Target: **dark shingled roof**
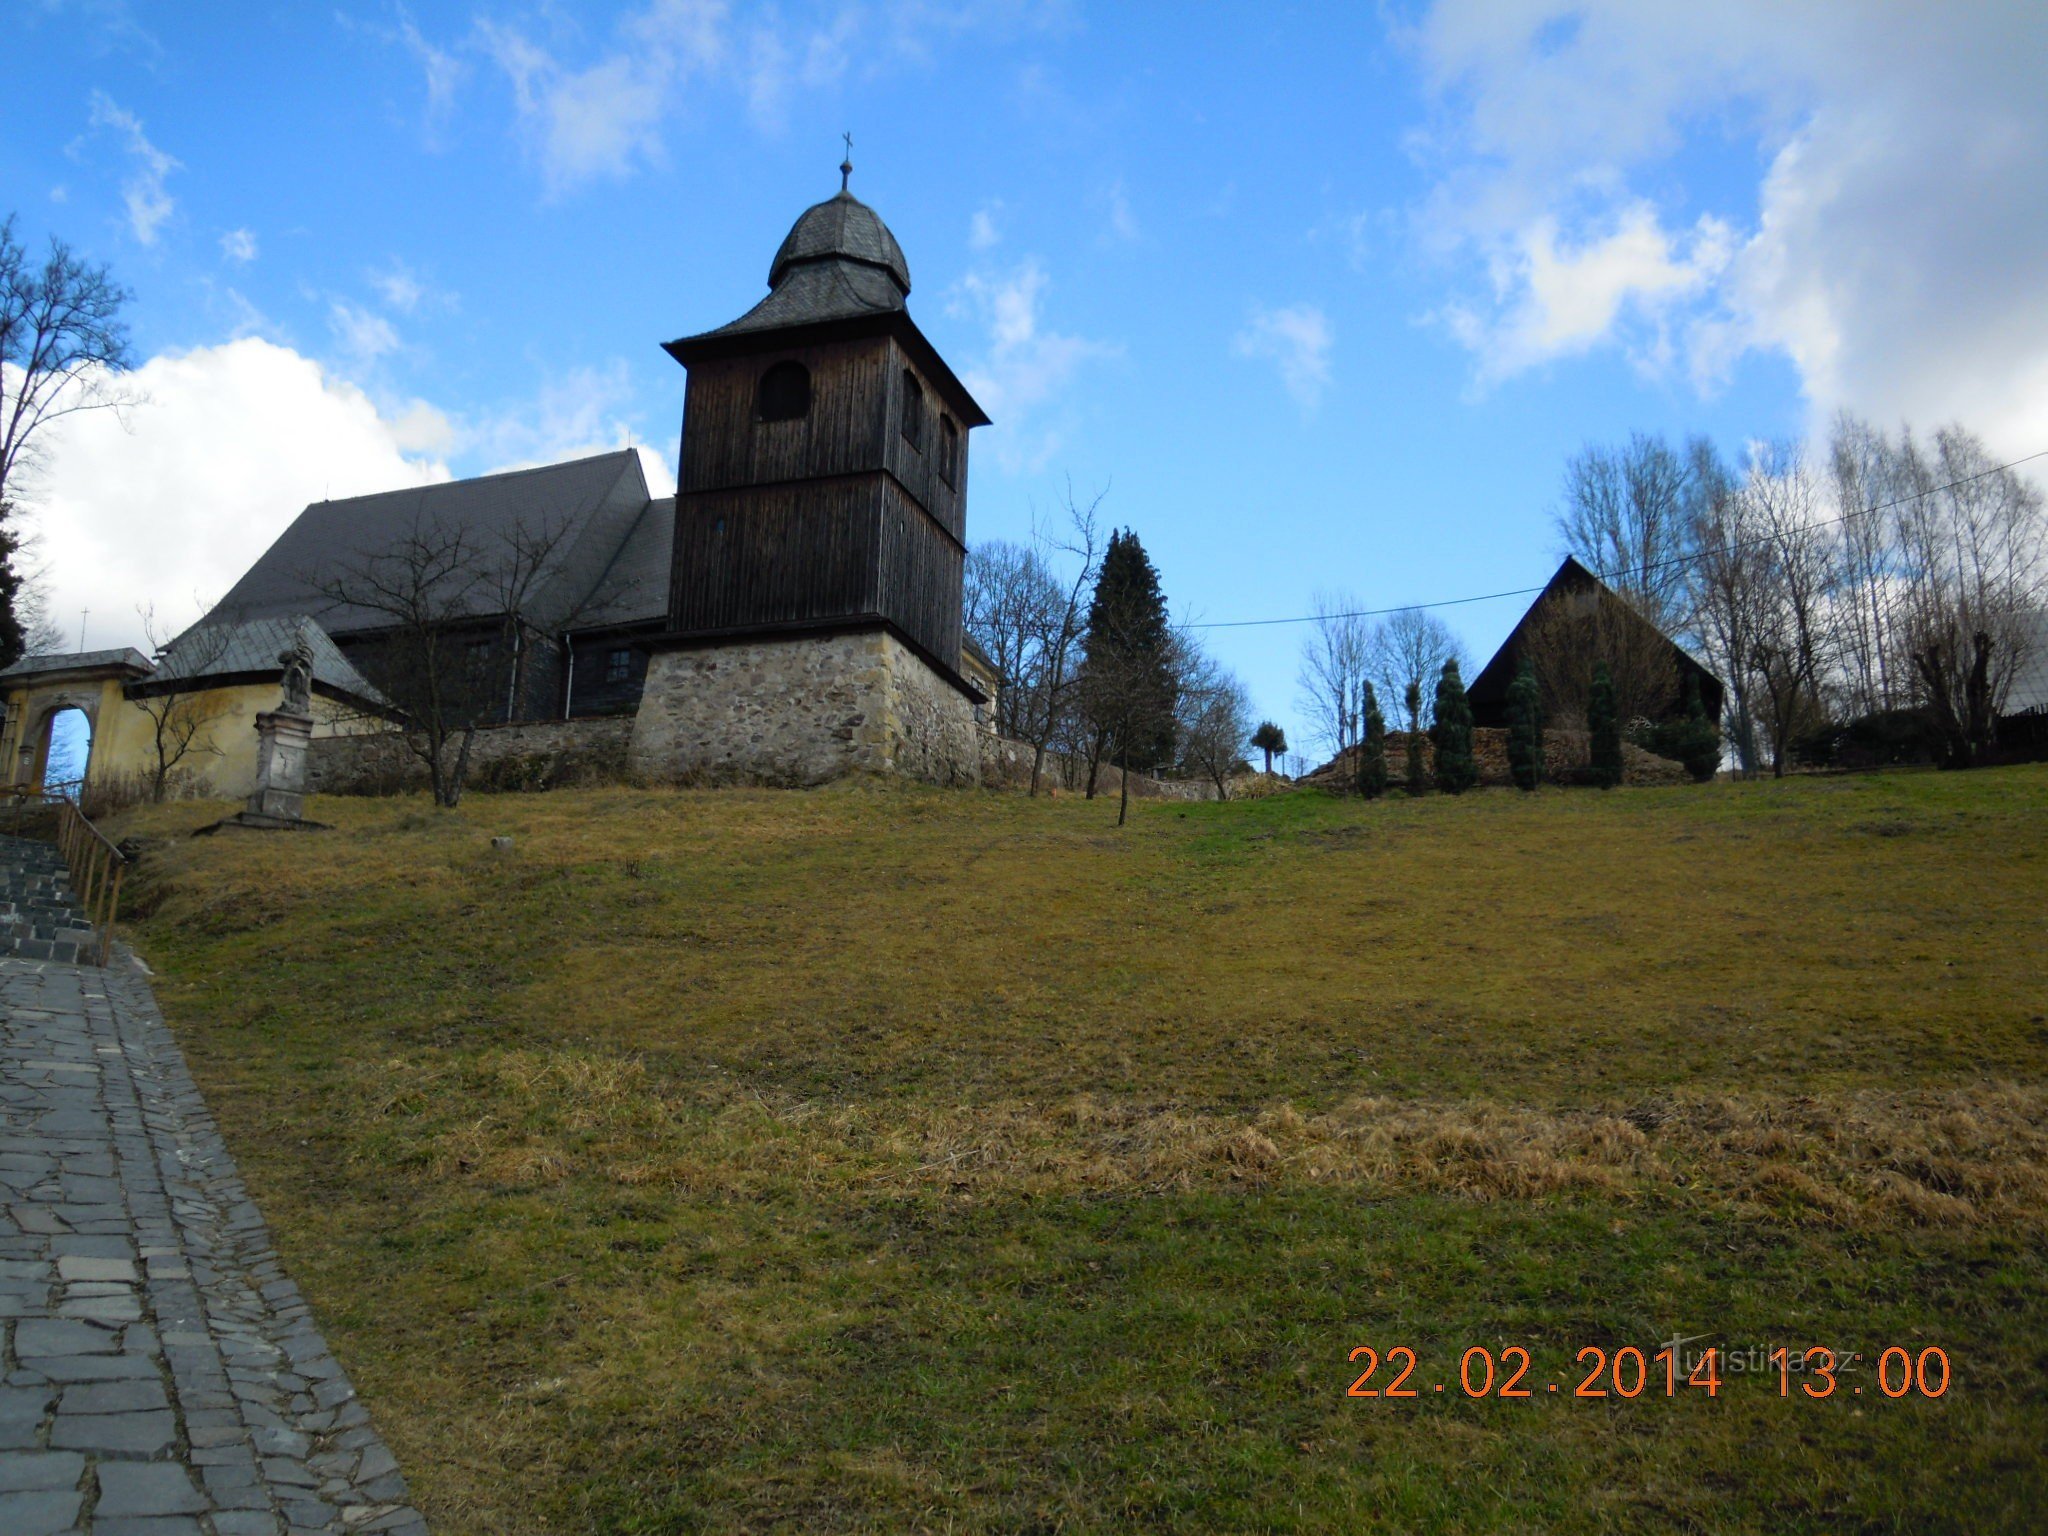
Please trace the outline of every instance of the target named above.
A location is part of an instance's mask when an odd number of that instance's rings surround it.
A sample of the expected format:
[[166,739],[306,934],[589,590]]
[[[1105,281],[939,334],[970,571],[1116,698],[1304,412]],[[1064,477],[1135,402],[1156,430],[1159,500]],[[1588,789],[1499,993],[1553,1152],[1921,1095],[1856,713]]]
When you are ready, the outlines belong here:
[[602,574],[588,606],[575,619],[573,629],[582,631],[666,621],[675,525],[675,497],[650,500],[627,534],[608,569]]
[[777,251],[769,272],[770,294],[741,317],[702,336],[731,335],[801,326],[904,310],[911,284],[907,263],[893,234],[871,208],[844,191],[802,213]]
[[282,678],[282,655],[291,649],[296,635],[303,633],[313,656],[313,677],[316,688],[370,703],[384,704],[384,698],[345,658],[325,631],[309,617],[299,615],[222,624],[202,621],[175,638],[159,657],[154,675],[137,692],[174,691],[176,685],[224,684],[233,679]]
[[24,657],[0,672],[0,680],[19,680],[46,674],[114,667],[124,667],[146,675],[151,669],[151,661],[133,648],[123,647],[88,652],[44,654]]
[[774,257],[768,279],[771,288],[778,286],[787,268],[798,263],[828,260],[864,263],[887,273],[905,296],[912,286],[905,257],[893,234],[873,210],[843,189],[839,194],[806,210],[796,221]]
[[462,528],[486,542],[508,535],[534,538],[567,529],[532,604],[532,618],[547,627],[577,622],[629,531],[648,505],[648,490],[637,455],[629,449],[560,464],[309,505],[201,622],[228,623],[310,614],[328,634],[337,636],[389,627],[393,620],[372,608],[328,600],[318,584],[343,579],[349,570],[388,554],[417,529]]

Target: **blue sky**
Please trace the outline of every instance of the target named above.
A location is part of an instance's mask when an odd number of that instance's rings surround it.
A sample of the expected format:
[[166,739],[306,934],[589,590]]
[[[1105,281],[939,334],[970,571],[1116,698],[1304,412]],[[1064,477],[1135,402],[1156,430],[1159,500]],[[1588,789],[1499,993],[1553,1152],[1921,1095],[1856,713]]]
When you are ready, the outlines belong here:
[[[1801,435],[1838,407],[1927,424],[1962,418],[2014,455],[2048,446],[2041,7],[1833,7],[1601,5],[1517,1],[1250,8],[929,3],[521,5],[166,5],[19,0],[8,15],[10,100],[0,182],[28,237],[62,234],[126,281],[146,406],[59,439],[37,498],[57,612],[97,646],[140,638],[139,602],[173,625],[228,585],[306,500],[640,443],[672,473],[684,377],[657,344],[735,317],[763,292],[769,255],[801,209],[836,190],[841,130],[854,132],[854,189],[891,223],[912,264],[912,313],[998,420],[974,439],[969,537],[1020,537],[1073,486],[1141,535],[1185,617],[1225,621],[1304,613],[1320,589],[1379,606],[1540,584],[1558,557],[1549,515],[1564,458],[1580,445],[1643,430],[1707,434],[1738,455],[1747,439]],[[1296,628],[1212,631],[1262,711],[1295,728]],[[1504,601],[1445,613],[1482,660],[1520,612]]]

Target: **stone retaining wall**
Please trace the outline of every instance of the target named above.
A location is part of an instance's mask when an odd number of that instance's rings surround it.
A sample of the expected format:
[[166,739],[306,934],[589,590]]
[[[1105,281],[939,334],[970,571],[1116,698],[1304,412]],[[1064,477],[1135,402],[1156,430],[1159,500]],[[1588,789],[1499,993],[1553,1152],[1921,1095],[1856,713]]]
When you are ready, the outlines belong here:
[[[472,741],[468,782],[472,788],[542,788],[623,777],[633,722],[629,716],[559,721],[522,722],[480,728]],[[396,732],[315,738],[307,751],[307,792],[330,794],[391,794],[428,786],[427,770]]]

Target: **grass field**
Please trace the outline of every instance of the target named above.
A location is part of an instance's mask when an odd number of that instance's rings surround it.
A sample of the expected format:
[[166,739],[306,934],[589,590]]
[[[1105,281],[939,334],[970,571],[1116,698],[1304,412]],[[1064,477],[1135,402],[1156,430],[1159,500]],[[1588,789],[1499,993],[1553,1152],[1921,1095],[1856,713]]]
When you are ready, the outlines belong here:
[[[470,799],[454,814],[414,801],[318,801],[323,836],[180,838],[206,807],[143,812],[123,830],[154,834],[137,933],[176,1031],[293,1269],[440,1532],[929,1531],[1971,1531],[2036,1529],[2048,1504],[2048,769],[1357,804],[1305,793],[1225,805],[1111,807],[860,783],[812,793],[596,791]],[[1653,1351],[1675,1336],[1730,1352],[1819,1345],[1867,1355],[1821,1400],[1771,1371],[1721,1372],[1721,1386],[1579,1398],[1580,1349]],[[1528,1399],[1468,1398],[1458,1368],[1467,1348],[1529,1350]],[[1347,1397],[1358,1346],[1413,1349],[1415,1399]],[[1874,1367],[1885,1347],[1947,1352],[1948,1390],[1886,1397]]]

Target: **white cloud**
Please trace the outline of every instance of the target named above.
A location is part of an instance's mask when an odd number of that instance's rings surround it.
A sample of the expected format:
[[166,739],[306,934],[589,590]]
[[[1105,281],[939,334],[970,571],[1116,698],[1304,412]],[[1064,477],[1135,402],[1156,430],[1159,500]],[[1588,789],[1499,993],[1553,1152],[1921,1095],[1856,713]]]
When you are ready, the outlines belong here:
[[433,288],[401,260],[394,258],[386,268],[367,270],[366,279],[387,307],[408,315],[415,314],[426,308],[453,309],[458,306],[458,295]]
[[1009,472],[1041,468],[1060,445],[1067,416],[1065,394],[1074,375],[1087,362],[1121,355],[1121,347],[1044,329],[1040,313],[1048,279],[1038,260],[1029,259],[1007,272],[977,271],[962,279],[948,296],[948,313],[977,319],[988,331],[986,352],[962,373],[963,381],[993,419],[986,437],[998,463]]
[[1140,237],[1141,231],[1130,204],[1124,183],[1120,179],[1108,189],[1106,196],[1107,212],[1106,238],[1116,242],[1134,244]]
[[433,456],[407,450],[397,426],[363,392],[287,348],[253,337],[151,358],[127,379],[148,398],[120,421],[106,411],[67,416],[48,433],[49,462],[31,514],[43,537],[42,555],[51,583],[51,611],[71,626],[81,609],[91,608],[89,642],[96,647],[141,641],[137,605],[153,603],[161,620],[179,625],[197,616],[197,600],[218,599],[307,503],[328,496],[346,496],[447,479],[447,468]]
[[386,404],[292,349],[253,336],[214,346],[157,355],[125,380],[147,400],[118,419],[107,412],[80,413],[52,425],[44,440],[49,454],[27,515],[40,533],[52,608],[72,635],[81,609],[91,609],[88,642],[96,647],[143,642],[137,606],[153,605],[161,622],[181,627],[225,592],[309,502],[444,481],[458,455],[474,474],[631,447],[637,449],[654,496],[674,493],[673,459],[642,441],[632,423],[630,373],[624,359],[554,375],[533,396],[465,417],[418,398]]
[[220,243],[224,258],[238,264],[245,264],[255,259],[258,253],[258,243],[252,231],[244,227],[222,233]]
[[1321,307],[1303,303],[1271,309],[1254,304],[1245,328],[1233,340],[1233,351],[1239,356],[1273,362],[1288,392],[1306,409],[1314,409],[1331,379],[1330,357],[1334,339],[1331,324]]
[[359,368],[397,350],[400,343],[394,327],[383,317],[339,300],[331,301],[329,312],[329,326],[343,355]]
[[716,0],[660,0],[621,21],[616,47],[584,68],[570,68],[516,27],[480,19],[477,32],[481,45],[512,85],[519,121],[551,192],[558,193],[598,177],[621,178],[664,157],[660,127],[683,83],[726,56],[725,7]]
[[452,116],[458,90],[470,69],[455,49],[438,46],[422,35],[409,10],[404,5],[393,5],[397,25],[361,19],[339,11],[334,19],[345,30],[363,34],[387,44],[395,44],[408,52],[421,70],[426,94],[423,132],[429,147],[436,147],[442,129]]
[[[1844,407],[1887,421],[1966,421],[2011,453],[2048,447],[2048,285],[2040,283],[2040,252],[2048,246],[2048,179],[2039,174],[2048,113],[2037,62],[2048,53],[2048,9],[2036,6],[1805,6],[1734,0],[1715,7],[1647,5],[1631,0],[1440,0],[1407,37],[1438,101],[1438,116],[1413,142],[1437,181],[1417,228],[1441,255],[1475,262],[1484,279],[1442,311],[1490,379],[1612,342],[1650,366],[1666,354],[1710,388],[1751,352],[1778,353],[1793,362],[1816,420]],[[1761,170],[1735,193],[1685,181],[1705,145],[1725,164],[1752,144]]]
[[164,188],[169,173],[181,168],[181,163],[156,147],[146,136],[139,118],[115,104],[104,92],[96,91],[91,95],[91,127],[114,129],[123,137],[134,167],[121,187],[131,231],[138,242],[146,247],[155,244],[159,230],[175,211],[175,201]]
[[1000,243],[1001,235],[995,219],[1004,206],[1000,200],[993,200],[975,211],[970,221],[968,244],[970,249],[976,251],[987,251]]
[[791,103],[826,91],[858,65],[865,74],[928,66],[939,46],[976,32],[1000,37],[1068,25],[1062,0],[1023,0],[967,5],[895,0],[873,5],[830,0],[808,5],[738,10],[725,0],[651,0],[624,14],[594,48],[560,13],[544,9],[534,22],[478,18],[469,44],[490,59],[512,88],[517,124],[552,196],[595,180],[625,178],[666,158],[664,131],[671,119],[716,91],[729,94],[764,131],[780,132],[791,115]]
[[1484,311],[1461,305],[1448,306],[1444,316],[1456,335],[1480,356],[1482,380],[1492,382],[1549,360],[1582,353],[1617,337],[1625,311],[1647,323],[1648,339],[1634,343],[1635,354],[1646,367],[1657,368],[1667,360],[1671,342],[1665,319],[1679,302],[1707,292],[1729,263],[1732,241],[1727,225],[1708,217],[1683,237],[1666,232],[1648,203],[1636,203],[1622,210],[1609,231],[1587,234],[1581,244],[1566,243],[1554,218],[1540,216],[1494,256],[1492,270],[1493,307]]

